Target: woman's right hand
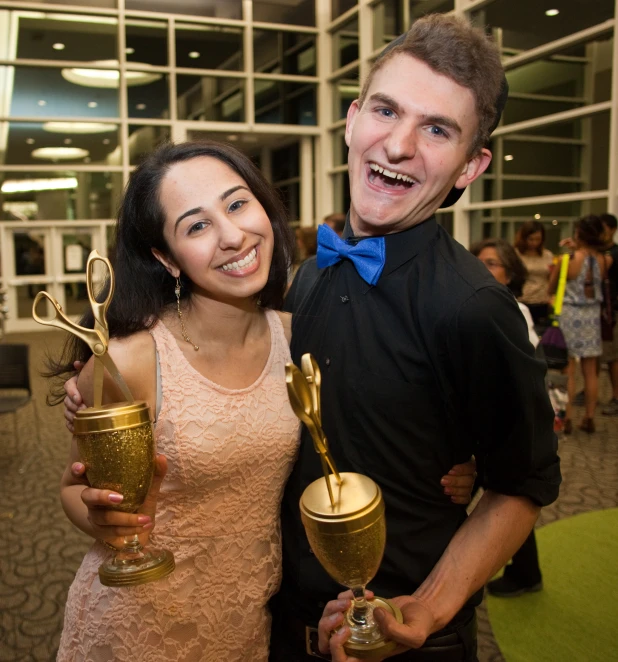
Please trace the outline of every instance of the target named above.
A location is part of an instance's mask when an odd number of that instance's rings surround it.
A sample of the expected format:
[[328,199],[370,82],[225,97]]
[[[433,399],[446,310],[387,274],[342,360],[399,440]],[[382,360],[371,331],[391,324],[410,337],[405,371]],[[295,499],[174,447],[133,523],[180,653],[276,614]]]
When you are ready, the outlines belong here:
[[[92,535],[97,539],[105,542],[117,548],[122,548],[125,537],[137,534],[142,545],[146,544],[155,521],[156,508],[160,487],[167,470],[167,461],[165,455],[157,455],[155,462],[155,472],[151,487],[144,503],[140,509],[140,513],[126,513],[112,509],[122,502],[122,495],[115,491],[96,489],[87,485],[81,493],[81,497],[88,510],[87,518],[92,528]],[[74,463],[71,467],[71,472],[74,478],[87,483],[85,479],[85,466],[80,463]]]
[[84,365],[82,362],[77,361],[73,363],[78,374],[66,381],[64,385],[64,389],[67,394],[64,400],[64,416],[66,420],[66,425],[70,432],[74,433],[74,427],[73,425],[76,412],[81,409],[85,408],[81,395],[78,390],[77,385],[77,381],[79,373]]

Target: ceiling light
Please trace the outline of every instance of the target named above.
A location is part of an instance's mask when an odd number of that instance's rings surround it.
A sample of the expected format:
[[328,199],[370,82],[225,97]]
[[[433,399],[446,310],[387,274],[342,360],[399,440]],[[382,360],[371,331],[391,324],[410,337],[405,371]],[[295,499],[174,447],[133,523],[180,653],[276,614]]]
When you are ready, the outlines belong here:
[[507,155],[505,155],[504,158],[505,161],[512,161],[514,158],[514,156],[509,154]]
[[90,108],[96,108],[98,105],[98,103],[94,101],[90,101],[92,102],[88,102],[87,106]]
[[[118,88],[119,84],[120,72],[116,69],[96,69],[77,67],[79,68],[61,69],[61,76],[72,83],[88,87],[107,88]],[[126,83],[128,87],[148,84],[158,80],[162,77],[162,74],[156,73],[149,73],[142,71],[127,71],[125,74]],[[118,60],[102,60],[92,62],[92,64],[111,67],[119,67]],[[142,68],[149,68],[150,65],[142,63],[131,63],[131,66],[136,66]]]
[[104,145],[108,145],[110,144],[110,140],[106,138],[102,141]]
[[54,43],[52,47],[55,50],[60,51],[65,49],[65,44],[61,43]]
[[47,122],[42,125],[43,130],[51,133],[76,134],[92,134],[117,131],[116,125],[110,124],[90,122]]
[[196,51],[191,51],[193,52],[189,52],[188,57],[192,59],[196,59],[200,57],[201,54],[200,53]]
[[40,100],[37,102],[39,106],[45,106],[47,102],[44,100]]
[[27,138],[26,141],[27,144],[31,145],[35,143],[35,140],[32,138]]
[[546,16],[551,17],[557,16],[560,13],[558,9],[548,9],[545,13]]
[[74,147],[44,147],[34,150],[31,154],[33,158],[40,159],[44,159],[69,160],[81,158],[88,156],[89,152],[85,149]]
[[65,145],[70,145],[72,143],[72,139],[68,138],[67,138],[63,141]]
[[538,220],[541,218],[541,214],[538,214],[538,213],[534,215],[534,217],[537,221]]
[[125,47],[125,52],[127,55],[131,55],[135,53],[135,49],[131,47],[127,47],[126,49]]
[[2,193],[32,192],[33,191],[72,189],[77,188],[78,182],[75,177],[68,177],[66,178],[38,179],[6,180],[2,183],[1,190]]
[[238,140],[238,135],[234,134],[230,134],[225,138],[229,141],[233,142]]
[[136,109],[139,110],[145,110],[146,108],[146,104],[142,103],[140,103],[136,105]]
[[86,156],[83,160],[84,163],[90,163],[91,161],[90,157]]
[[553,221],[552,219],[552,225],[556,226],[557,224],[558,226],[558,222],[555,218]]

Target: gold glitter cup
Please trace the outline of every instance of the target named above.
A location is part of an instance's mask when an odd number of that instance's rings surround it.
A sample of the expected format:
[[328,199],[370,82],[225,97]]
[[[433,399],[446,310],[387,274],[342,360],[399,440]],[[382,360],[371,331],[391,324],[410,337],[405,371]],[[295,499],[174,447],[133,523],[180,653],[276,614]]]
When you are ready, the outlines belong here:
[[365,599],[365,587],[376,575],[383,556],[386,540],[385,509],[381,489],[370,477],[361,474],[349,472],[338,473],[328,448],[328,443],[321,426],[320,390],[321,376],[315,359],[309,353],[302,356],[302,372],[292,364],[286,364],[286,380],[290,402],[295,413],[307,427],[313,439],[316,451],[320,455],[324,476],[313,482],[304,490],[300,500],[301,517],[311,549],[325,570],[335,581],[352,590],[353,596],[352,605],[344,616],[352,634],[344,646],[347,655],[366,660],[377,660],[393,652],[397,644],[384,636],[373,616],[373,610],[379,606],[391,614],[399,623],[403,622],[402,614],[398,607],[386,599],[377,597],[370,601]]
[[[134,513],[143,505],[151,486],[155,467],[155,443],[148,405],[143,401],[111,404],[79,410],[76,414],[74,428],[80,458],[85,467],[89,483],[93,488],[111,490],[123,494],[123,502],[111,508],[118,511]],[[175,566],[172,553],[167,550],[141,547],[138,535],[125,538],[123,547],[117,551],[111,559],[100,566],[99,577],[102,584],[113,587],[139,585],[165,577],[173,571]]]
[[[74,422],[74,429],[81,461],[85,465],[87,477],[92,488],[114,490],[123,495],[123,502],[112,509],[127,512],[137,512],[147,497],[153,478],[155,466],[155,443],[148,404],[143,401],[134,402],[129,388],[108,352],[110,334],[106,315],[114,293],[114,272],[110,261],[93,250],[89,256],[86,267],[87,292],[94,320],[94,328],[81,327],[66,315],[58,301],[45,291],[38,292],[33,303],[32,316],[40,324],[61,329],[77,337],[91,349],[94,358],[93,375],[93,396],[94,406],[77,412]],[[144,549],[136,536],[125,538],[122,549],[117,550],[113,558],[98,569],[101,584],[114,587],[139,585],[167,576],[175,569],[173,554],[166,550]],[[104,372],[106,368],[127,401],[102,406]],[[106,286],[97,298],[94,273],[97,263],[106,273]],[[52,315],[44,319],[37,312],[37,308],[44,299]]]

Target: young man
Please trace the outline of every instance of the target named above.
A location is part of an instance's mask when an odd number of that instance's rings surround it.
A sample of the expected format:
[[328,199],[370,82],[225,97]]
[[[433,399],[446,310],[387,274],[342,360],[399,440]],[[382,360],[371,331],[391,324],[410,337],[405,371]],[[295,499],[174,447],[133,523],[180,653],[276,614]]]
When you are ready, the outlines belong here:
[[[401,626],[379,609],[375,613],[384,631],[401,645],[394,660],[439,662],[476,660],[475,607],[481,602],[483,584],[508,561],[531,531],[540,508],[557,498],[560,476],[551,409],[544,386],[544,365],[535,359],[524,320],[513,297],[486,269],[438,225],[433,214],[448,196],[451,201],[487,169],[492,156],[485,146],[503,107],[504,75],[497,50],[482,33],[456,18],[436,14],[417,21],[403,39],[378,60],[348,114],[346,132],[352,204],[342,243],[321,231],[329,247],[319,266],[329,264],[293,313],[292,358],[297,365],[303,353],[312,352],[322,369],[323,425],[339,470],[367,474],[381,486],[386,505],[387,541],[382,565],[370,587],[379,596],[394,598],[405,616]],[[329,651],[329,633],[341,627],[346,601],[329,602],[343,589],[330,579],[311,552],[300,519],[298,502],[304,488],[323,473],[312,443],[304,429],[299,457],[289,480],[282,504],[283,580],[280,592],[272,601],[271,662],[314,659]],[[469,519],[463,507],[454,507],[433,484],[451,463],[465,459],[475,453],[485,493]],[[348,660],[341,645],[349,634],[345,627],[330,637],[330,651],[337,662]],[[354,245],[384,258],[384,265],[359,264]],[[314,629],[323,613],[318,653]]]

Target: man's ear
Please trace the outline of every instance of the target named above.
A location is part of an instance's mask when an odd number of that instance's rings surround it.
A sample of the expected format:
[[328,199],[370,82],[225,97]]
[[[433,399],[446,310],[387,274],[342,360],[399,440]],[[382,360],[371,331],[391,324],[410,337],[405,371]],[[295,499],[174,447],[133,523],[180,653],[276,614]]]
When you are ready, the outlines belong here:
[[466,162],[459,177],[454,185],[456,188],[465,188],[486,171],[490,164],[492,159],[492,154],[490,150],[483,148]]
[[171,259],[155,248],[150,248],[153,255],[165,268],[170,274],[173,278],[178,278],[180,274],[180,270]]
[[349,107],[347,114],[345,136],[345,141],[347,146],[350,146],[351,137],[355,120],[357,115],[360,110],[358,99],[355,99]]

